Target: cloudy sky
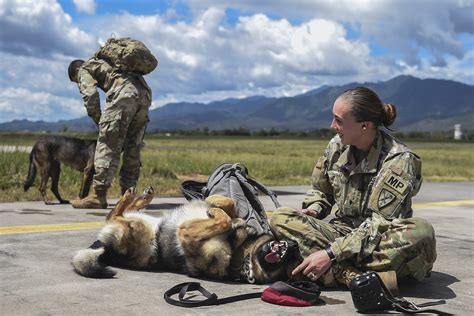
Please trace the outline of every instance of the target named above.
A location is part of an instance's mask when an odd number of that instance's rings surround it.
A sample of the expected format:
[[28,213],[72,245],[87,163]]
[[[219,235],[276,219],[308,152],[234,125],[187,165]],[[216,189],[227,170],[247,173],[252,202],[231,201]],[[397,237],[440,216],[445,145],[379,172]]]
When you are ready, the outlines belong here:
[[88,59],[112,33],[117,37],[128,36],[141,40],[149,47],[159,60],[158,69],[146,77],[153,91],[153,108],[178,101],[208,102],[232,97],[239,98],[251,95],[279,96],[299,94],[323,85],[342,85],[349,82],[384,81],[401,74],[408,74],[423,78],[449,79],[474,84],[474,0],[243,0],[237,1],[215,0],[0,0],[0,122],[22,119],[53,121],[76,118],[86,115],[77,86],[69,81],[66,68],[72,59]]

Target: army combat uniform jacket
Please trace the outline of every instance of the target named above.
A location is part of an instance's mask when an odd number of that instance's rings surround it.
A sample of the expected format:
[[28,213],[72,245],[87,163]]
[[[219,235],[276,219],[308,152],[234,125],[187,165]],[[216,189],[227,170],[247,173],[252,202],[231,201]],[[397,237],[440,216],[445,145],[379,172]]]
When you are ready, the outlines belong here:
[[[376,270],[396,270],[398,275],[411,275],[421,279],[430,271],[436,256],[434,230],[428,222],[420,218],[412,218],[412,198],[419,190],[422,182],[421,171],[421,159],[402,144],[383,131],[379,131],[375,141],[366,156],[357,164],[355,159],[354,146],[342,145],[339,136],[335,136],[329,143],[322,157],[317,161],[312,174],[312,185],[303,202],[302,207],[318,211],[317,218],[305,215],[300,212],[286,208],[277,210],[271,220],[272,227],[279,237],[297,240],[303,257],[330,246],[338,262],[352,261],[356,266]],[[330,214],[334,206],[336,210],[335,216],[329,223],[322,220]],[[427,247],[423,250],[419,249],[421,244]]]
[[118,70],[105,61],[97,58],[91,58],[83,64],[79,71],[79,90],[82,95],[85,107],[88,114],[98,126],[101,117],[100,98],[97,86],[106,93],[106,102],[111,103],[118,100],[132,96],[136,96],[143,95],[151,103],[151,91],[142,76],[134,74],[124,73]]
[[[109,188],[119,164],[121,151],[123,153],[123,161],[120,173],[120,184],[123,190],[136,185],[139,176],[140,162],[140,150],[143,138],[148,121],[148,113],[151,102],[151,91],[143,77],[137,74],[122,72],[103,60],[94,57],[86,61],[79,70],[78,77],[78,85],[84,101],[84,105],[88,114],[99,127],[99,134],[94,163],[95,169],[93,184],[95,188]],[[102,89],[106,94],[106,103],[102,113],[100,106],[100,98],[97,88]]]

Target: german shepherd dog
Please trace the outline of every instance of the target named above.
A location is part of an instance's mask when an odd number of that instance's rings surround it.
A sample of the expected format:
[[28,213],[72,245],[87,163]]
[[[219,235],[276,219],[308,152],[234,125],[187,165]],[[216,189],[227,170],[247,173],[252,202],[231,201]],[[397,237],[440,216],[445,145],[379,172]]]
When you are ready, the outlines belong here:
[[[153,197],[153,188],[147,188],[141,196],[137,195],[134,188],[130,188],[124,194],[114,208],[106,217],[106,224],[101,230],[96,241],[89,248],[76,252],[72,260],[72,264],[76,272],[82,276],[94,278],[111,278],[117,273],[108,266],[118,266],[142,270],[165,270],[214,279],[236,279],[242,271],[240,262],[247,261],[253,262],[252,275],[254,282],[267,283],[286,275],[286,270],[281,264],[276,268],[267,269],[258,262],[257,254],[272,237],[268,236],[255,237],[255,229],[247,226],[243,219],[235,217],[234,200],[218,195],[209,196],[205,201],[199,200],[192,201],[168,212],[161,217],[154,217],[137,211],[149,205]],[[248,256],[241,256],[236,260],[234,255],[245,252]],[[231,271],[237,266],[237,274]],[[242,250],[244,245],[246,250]]]
[[79,199],[88,196],[94,173],[94,157],[96,145],[96,141],[80,139],[72,137],[58,136],[41,136],[33,147],[30,153],[29,161],[29,168],[27,178],[24,183],[24,191],[26,191],[32,186],[38,169],[41,179],[39,189],[45,204],[53,204],[47,199],[46,188],[49,177],[51,177],[51,189],[60,204],[67,204],[70,202],[62,198],[58,189],[61,162],[70,167],[83,173],[79,195]]

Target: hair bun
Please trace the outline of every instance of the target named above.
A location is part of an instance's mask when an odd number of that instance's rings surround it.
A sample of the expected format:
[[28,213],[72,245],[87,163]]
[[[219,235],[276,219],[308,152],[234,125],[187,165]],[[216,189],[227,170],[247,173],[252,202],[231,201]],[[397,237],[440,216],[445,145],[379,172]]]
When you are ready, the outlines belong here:
[[395,105],[389,103],[385,103],[382,108],[381,123],[386,127],[391,126],[394,122],[396,118],[397,114],[396,108]]

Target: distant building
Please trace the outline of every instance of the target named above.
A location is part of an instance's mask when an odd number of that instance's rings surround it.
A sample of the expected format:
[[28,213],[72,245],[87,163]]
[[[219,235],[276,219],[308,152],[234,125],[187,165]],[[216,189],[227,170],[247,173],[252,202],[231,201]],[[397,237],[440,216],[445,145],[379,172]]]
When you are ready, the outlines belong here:
[[454,127],[454,139],[457,140],[461,140],[463,135],[462,132],[461,128],[461,124],[455,124]]

